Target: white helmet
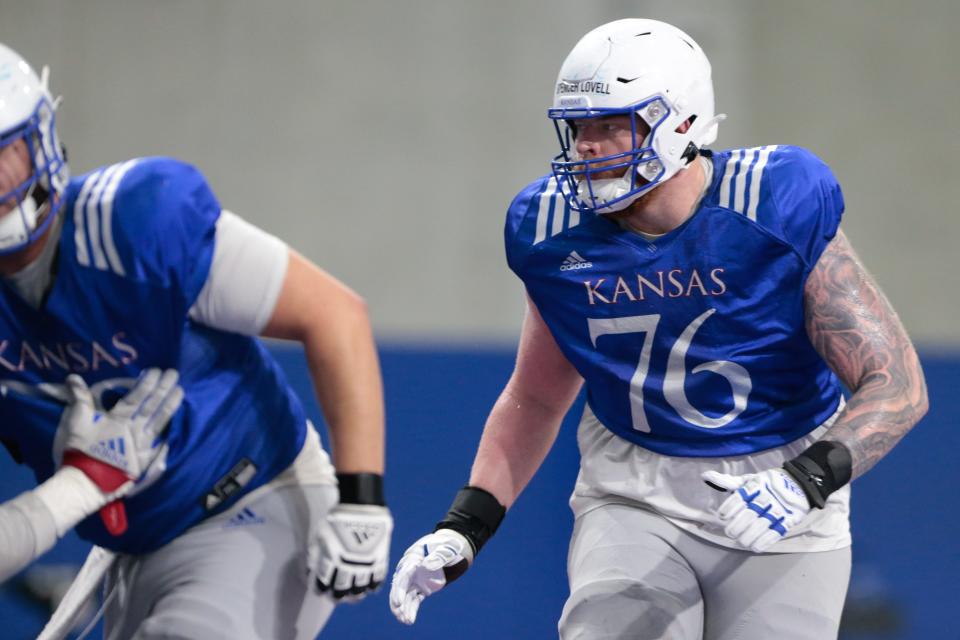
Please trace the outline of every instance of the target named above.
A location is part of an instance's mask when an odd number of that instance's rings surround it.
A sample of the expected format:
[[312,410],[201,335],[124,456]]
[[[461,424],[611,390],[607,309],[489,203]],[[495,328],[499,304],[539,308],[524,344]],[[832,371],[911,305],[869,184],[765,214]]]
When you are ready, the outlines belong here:
[[[69,179],[69,173],[63,150],[56,133],[54,115],[57,103],[51,96],[47,86],[48,69],[44,68],[41,79],[18,53],[0,43],[0,149],[20,139],[27,144],[33,164],[31,177],[11,190],[0,195],[0,202],[15,200],[18,206],[0,219],[0,255],[21,250],[35,240],[46,230],[63,203],[63,193]],[[44,215],[40,215],[44,203],[49,203],[49,211]]]
[[[547,113],[555,124],[562,151],[552,162],[553,173],[572,207],[582,212],[608,213],[624,209],[644,193],[663,183],[691,162],[701,147],[716,140],[717,125],[725,116],[715,116],[710,63],[699,45],[682,31],[666,23],[645,19],[622,19],[601,26],[586,34],[577,44],[563,63],[556,83],[553,106]],[[585,160],[578,158],[575,147],[575,132],[570,121],[604,117],[612,115],[630,115],[635,147],[629,152]],[[594,177],[597,173],[623,167],[622,178],[602,179]],[[649,134],[642,141],[638,139],[637,116],[649,126]],[[688,122],[690,127],[683,133],[676,131]]]

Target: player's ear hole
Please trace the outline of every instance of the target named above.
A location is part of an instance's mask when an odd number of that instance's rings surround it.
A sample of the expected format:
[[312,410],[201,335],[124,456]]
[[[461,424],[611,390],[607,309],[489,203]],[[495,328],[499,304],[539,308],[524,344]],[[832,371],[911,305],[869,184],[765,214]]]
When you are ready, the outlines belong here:
[[675,130],[676,133],[686,133],[692,125],[696,119],[698,115],[693,115],[678,126]]

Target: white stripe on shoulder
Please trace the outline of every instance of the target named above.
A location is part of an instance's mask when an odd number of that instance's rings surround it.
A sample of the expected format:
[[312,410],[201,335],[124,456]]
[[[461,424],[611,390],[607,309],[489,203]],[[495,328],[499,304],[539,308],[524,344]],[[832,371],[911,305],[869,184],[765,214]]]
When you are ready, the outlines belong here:
[[564,228],[564,219],[568,209],[566,201],[562,194],[558,192],[558,197],[555,198],[554,207],[554,211],[552,223],[551,236],[554,236],[562,232]]
[[734,180],[734,200],[732,208],[736,211],[743,212],[745,206],[747,173],[750,166],[756,157],[757,149],[747,149],[743,151],[743,158]]
[[539,205],[536,223],[536,232],[533,244],[536,244],[546,239],[547,227],[549,214],[552,204],[557,193],[557,181],[555,177],[551,177],[546,184],[544,189],[539,195]]
[[112,165],[107,168],[95,187],[84,208],[86,220],[87,233],[92,253],[95,267],[100,270],[107,270],[108,266],[102,246],[100,234],[100,221],[97,212],[104,190],[118,170],[120,165]]
[[581,220],[580,212],[571,207],[562,188],[558,183],[555,177],[549,179],[544,189],[539,195],[538,211],[535,236],[533,244],[537,244],[550,237],[555,236],[580,224]]
[[74,224],[75,228],[74,237],[76,248],[78,263],[84,266],[89,266],[90,262],[89,254],[87,244],[87,238],[84,220],[84,210],[86,202],[89,199],[91,192],[103,176],[103,171],[99,170],[89,175],[84,182],[79,193],[74,205]]
[[119,165],[118,169],[114,174],[104,190],[101,207],[101,229],[104,248],[112,271],[118,275],[123,276],[125,272],[113,239],[112,228],[113,201],[120,183],[124,176],[137,164],[138,160],[131,160]]
[[760,202],[760,190],[761,180],[770,155],[777,148],[777,144],[733,151],[725,166],[718,203],[737,212],[745,215],[755,221]]
[[732,152],[725,166],[723,175],[721,179],[721,183],[719,199],[720,206],[727,207],[731,207],[730,196],[730,186],[736,171],[737,164],[742,154],[742,150],[737,150]]
[[749,204],[746,213],[747,217],[751,220],[756,221],[760,195],[760,190],[762,175],[770,155],[779,145],[769,145],[760,148],[759,154],[759,158],[751,173],[751,182],[749,200]]

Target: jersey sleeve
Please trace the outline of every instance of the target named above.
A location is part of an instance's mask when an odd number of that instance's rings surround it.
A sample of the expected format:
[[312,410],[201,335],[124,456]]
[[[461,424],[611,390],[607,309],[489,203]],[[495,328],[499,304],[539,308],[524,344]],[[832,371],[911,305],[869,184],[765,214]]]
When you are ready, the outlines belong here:
[[216,223],[221,211],[220,205],[202,174],[191,165],[168,158],[149,158],[133,161],[119,181],[110,206],[112,210],[109,220],[112,228],[102,230],[105,236],[112,235],[118,264],[114,267],[112,258],[109,265],[121,275],[171,289],[182,304],[184,313],[194,303],[206,281],[214,251]]
[[777,148],[771,155],[767,169],[764,173],[771,206],[762,206],[758,222],[765,223],[797,252],[804,262],[808,271],[814,266],[827,245],[836,235],[844,209],[844,200],[840,186],[829,167],[810,151],[797,147],[786,146]]
[[282,289],[287,270],[289,250],[283,241],[247,222],[225,209],[216,223],[216,242],[212,262],[206,282],[188,314],[195,321],[206,326],[251,336],[260,334],[273,314]]
[[[556,227],[563,227],[569,209],[556,185],[556,180],[548,175],[536,180],[525,187],[513,200],[508,208],[504,232],[506,257],[509,266],[519,277],[523,278],[522,269],[524,258],[534,246],[550,235]],[[556,220],[556,224],[551,221]]]

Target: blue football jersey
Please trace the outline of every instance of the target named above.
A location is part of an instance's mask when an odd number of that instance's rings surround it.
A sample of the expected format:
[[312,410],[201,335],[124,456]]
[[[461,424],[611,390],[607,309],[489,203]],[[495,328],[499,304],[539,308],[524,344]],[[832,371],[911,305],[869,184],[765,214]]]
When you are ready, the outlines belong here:
[[87,519],[77,528],[81,537],[109,549],[136,554],[154,550],[199,521],[230,506],[241,495],[264,484],[293,462],[305,439],[305,413],[280,371],[259,340],[202,326],[187,317],[207,278],[215,244],[215,227],[221,208],[202,175],[194,168],[172,159],[150,158],[108,166],[72,180],[66,192],[55,280],[51,291],[39,311],[27,305],[5,284],[0,289],[0,437],[42,482],[53,473],[52,442],[63,406],[63,381],[70,372],[83,376],[101,405],[108,408],[129,389],[141,371],[149,367],[178,368],[186,399],[169,426],[167,470],[156,483],[126,500],[129,528],[121,537],[110,536],[97,515]]
[[509,207],[505,231],[507,262],[522,281],[563,353],[584,378],[589,406],[602,423],[619,436],[663,455],[704,457],[742,455],[782,445],[808,433],[834,414],[842,398],[839,382],[811,344],[804,328],[804,283],[823,250],[837,232],[844,205],[841,190],[827,166],[808,151],[787,145],[704,153],[713,164],[713,179],[695,213],[677,229],[651,241],[600,215],[579,215],[567,206],[552,176],[541,178],[524,189]]

